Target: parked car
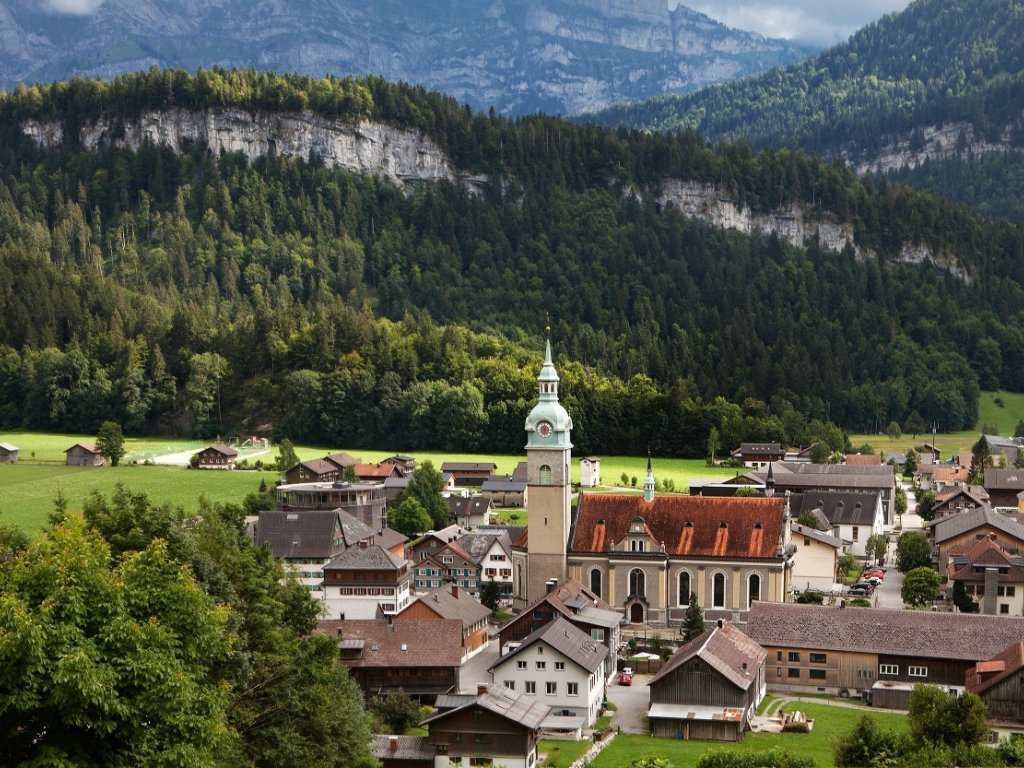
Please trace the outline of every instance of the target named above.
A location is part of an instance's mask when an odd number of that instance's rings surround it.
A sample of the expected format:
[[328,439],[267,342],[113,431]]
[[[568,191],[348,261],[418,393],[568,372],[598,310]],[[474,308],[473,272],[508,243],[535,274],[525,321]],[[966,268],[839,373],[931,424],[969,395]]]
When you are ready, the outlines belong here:
[[872,576],[876,576],[882,579],[886,578],[885,577],[885,572],[881,570],[874,568],[866,568],[862,573],[862,577]]
[[633,670],[629,667],[624,667],[619,676],[619,684],[621,685],[628,686],[632,684],[633,674]]
[[876,585],[872,582],[868,581],[858,581],[851,586],[851,589],[865,589],[870,595],[874,590]]
[[848,590],[847,594],[851,596],[870,596],[872,591],[866,587],[860,587],[854,586]]
[[863,581],[869,582],[875,585],[875,586],[879,585],[882,581],[882,579],[876,576],[869,576],[865,578],[864,577]]

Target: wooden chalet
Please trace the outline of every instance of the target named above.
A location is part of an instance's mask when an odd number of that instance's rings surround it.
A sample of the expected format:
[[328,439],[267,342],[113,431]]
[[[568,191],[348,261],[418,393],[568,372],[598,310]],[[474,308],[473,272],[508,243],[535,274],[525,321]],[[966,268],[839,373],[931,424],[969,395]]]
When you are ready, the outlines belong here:
[[488,642],[488,621],[491,611],[465,591],[454,584],[429,591],[419,595],[403,609],[394,616],[394,621],[399,622],[411,619],[432,621],[452,619],[458,619],[462,624],[462,655],[467,658],[486,646]]
[[765,668],[767,652],[748,636],[730,624],[720,622],[689,643],[681,647],[650,681],[649,727],[652,735],[665,738],[740,741],[766,691]]
[[422,703],[431,704],[439,694],[458,692],[462,658],[461,646],[462,624],[458,619],[393,621],[384,619],[370,620],[323,620],[318,622],[317,632],[336,636],[339,649],[339,663],[347,668],[367,699],[401,691]]
[[98,467],[104,465],[105,461],[101,452],[94,442],[80,442],[65,450],[67,466]]
[[489,524],[493,509],[492,499],[487,496],[478,494],[464,497],[452,496],[446,500],[449,512],[449,519],[456,524],[468,528],[475,528],[479,526]]
[[786,452],[779,442],[772,443],[743,443],[730,454],[732,458],[741,462],[744,466],[759,469],[766,466],[770,463],[783,460]]
[[1002,507],[1020,509],[1021,505],[1020,497],[1024,489],[1024,470],[1013,467],[1007,469],[995,468],[986,468],[984,474],[984,486],[990,497],[989,501],[993,507]]
[[338,452],[324,456],[323,459],[333,464],[343,473],[346,469],[352,468],[361,463],[360,460],[344,452]]
[[1024,525],[1011,517],[997,513],[987,507],[932,520],[926,524],[925,529],[933,546],[933,560],[937,565],[938,570],[945,580],[950,560],[955,556],[963,555],[982,539],[990,538],[1009,554],[1024,554]]
[[338,479],[342,470],[335,464],[325,459],[315,459],[301,462],[283,473],[283,482],[287,484],[313,482],[333,482]]
[[966,593],[978,604],[981,613],[991,615],[1024,616],[1024,557],[1006,551],[998,544],[995,534],[989,534],[965,551],[951,556],[947,568],[947,576],[951,591],[956,582],[963,583]]
[[196,454],[195,467],[199,469],[234,469],[239,453],[235,448],[221,444],[214,444],[205,448]]
[[484,481],[492,477],[496,473],[497,465],[489,462],[458,462],[451,461],[442,463],[440,469],[441,473],[450,473],[454,478],[457,486],[481,486]]
[[937,519],[949,515],[967,512],[977,509],[991,508],[988,492],[982,486],[955,486],[941,492],[936,495],[933,506],[933,518]]
[[989,723],[996,731],[998,740],[999,730],[1019,734],[1024,728],[1024,642],[1019,641],[1010,645],[992,658],[978,662],[967,674],[966,688],[981,697],[986,704]]

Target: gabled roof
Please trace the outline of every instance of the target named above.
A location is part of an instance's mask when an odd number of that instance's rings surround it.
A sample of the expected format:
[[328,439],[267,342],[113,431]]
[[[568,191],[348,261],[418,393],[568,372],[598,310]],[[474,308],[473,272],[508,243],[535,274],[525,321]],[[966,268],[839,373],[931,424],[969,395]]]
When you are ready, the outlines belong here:
[[389,549],[407,543],[409,540],[406,535],[388,527],[384,527],[381,531],[374,533],[374,541],[385,549]]
[[325,456],[324,460],[336,465],[340,468],[355,467],[359,462],[357,459],[344,452],[337,452]]
[[4,442],[0,442],[0,449],[10,452],[17,451],[19,450],[18,446],[8,443]]
[[393,475],[386,478],[383,484],[386,489],[392,489],[396,488],[401,489],[407,489],[412,477],[406,476]]
[[492,472],[497,469],[497,465],[490,462],[469,462],[447,461],[441,464],[440,470],[443,472],[449,472],[456,473],[469,471],[474,472],[478,472],[483,471]]
[[956,537],[986,525],[1001,531],[1024,542],[1024,526],[1011,518],[995,512],[989,508],[980,508],[953,515],[947,515],[927,523],[926,527],[932,528],[934,543],[940,543]]
[[489,513],[493,508],[493,503],[490,498],[478,495],[462,497],[455,496],[447,498],[447,503],[449,510],[449,514],[454,517],[481,515]]
[[385,479],[398,471],[397,465],[391,464],[357,464],[354,468],[354,474],[360,478],[372,478]]
[[552,708],[543,704],[535,696],[523,696],[502,686],[492,684],[488,686],[485,692],[479,695],[471,702],[455,709],[435,713],[420,723],[422,725],[442,720],[452,714],[478,706],[482,708],[531,730],[538,730]]
[[783,455],[784,451],[780,443],[776,442],[771,443],[767,443],[745,442],[747,443],[741,443],[739,447],[732,452],[733,455]]
[[649,684],[653,685],[669,676],[672,672],[691,659],[699,657],[740,689],[746,690],[757,677],[757,672],[767,657],[765,649],[745,634],[730,624],[724,623],[721,627],[715,626],[680,648],[651,680]]
[[78,442],[64,451],[66,453],[76,448],[80,448],[92,454],[100,454],[102,453],[94,442]]
[[490,616],[491,611],[463,589],[457,589],[457,595],[453,594],[452,586],[446,586],[431,590],[419,596],[393,618],[397,621],[403,620],[402,615],[408,611],[414,603],[419,602],[440,617],[446,619],[458,619],[462,624],[464,629],[468,629]]
[[314,475],[324,475],[338,472],[339,468],[336,464],[323,459],[314,459],[300,462],[299,466],[304,468]]
[[371,741],[371,749],[376,758],[380,761],[389,760],[397,760],[420,761],[433,760],[437,751],[425,736],[387,735],[373,735]]
[[359,545],[350,547],[330,561],[323,569],[324,571],[331,570],[397,570],[408,564],[405,559],[397,556],[378,544],[374,543],[366,546]]
[[882,464],[880,456],[872,454],[847,454],[845,460],[846,464],[850,466],[879,466]]
[[520,461],[512,472],[511,480],[525,482],[528,480],[528,464],[524,461]]
[[561,584],[557,585],[553,590],[538,598],[524,608],[517,618],[530,614],[539,605],[546,602],[559,612],[568,618],[578,618],[578,614],[587,606],[608,610],[610,606],[600,597],[585,587],[575,578],[570,577]]
[[[857,466],[841,464],[821,464],[794,462],[773,462],[772,466],[777,487],[800,489],[807,488],[858,489],[886,489],[895,487],[895,475],[890,465],[872,466]],[[757,470],[746,475],[759,482],[764,482],[767,476],[767,470]]]
[[1024,490],[1024,469],[1014,468],[986,468],[984,472],[984,485],[987,490],[1010,490],[1019,491]]
[[479,564],[496,543],[507,557],[511,557],[511,543],[506,532],[496,534],[488,533],[478,533],[466,534],[458,540],[458,544],[469,556],[474,563]]
[[209,451],[214,451],[228,457],[237,457],[239,454],[235,448],[221,444],[212,444],[201,451],[200,454]]
[[428,620],[409,619],[401,621],[375,620],[322,620],[317,622],[316,632],[337,637],[339,644],[348,643],[350,647],[358,647],[357,642],[362,640],[362,652],[360,658],[344,661],[346,665],[362,667],[453,667],[462,665],[462,623],[456,619]]
[[521,493],[525,491],[527,487],[527,482],[525,479],[521,480],[517,480],[508,475],[503,475],[499,476],[492,476],[485,480],[480,487],[482,491],[494,493]]
[[987,506],[990,497],[987,491],[981,486],[974,485],[967,487],[956,487],[947,489],[935,496],[935,504],[944,504],[959,496],[963,496],[974,502],[978,506]]
[[966,679],[966,688],[976,694],[981,693],[1024,668],[1024,642],[1018,641],[1008,646],[990,660],[984,661],[979,661],[975,667],[968,671]]
[[984,435],[990,447],[994,449],[1004,448],[1019,449],[1022,445],[1014,438],[1007,438],[997,435]]
[[657,545],[664,544],[666,554],[730,558],[775,558],[782,534],[784,502],[783,498],[659,496],[649,503],[640,495],[581,493],[569,544],[570,551],[577,553],[601,553],[611,551],[611,546],[624,540],[634,519],[641,518]]
[[[353,545],[359,541],[373,535],[372,529],[346,513],[344,522],[339,510],[317,510],[298,512],[264,511],[259,514],[255,540],[256,547],[268,543],[274,557],[294,559],[301,558],[328,558],[344,547]],[[337,536],[343,538],[340,546],[334,542]]]
[[826,545],[838,548],[842,546],[843,543],[841,539],[825,532],[802,525],[795,521],[791,521],[791,529],[793,534],[810,538]]
[[998,583],[1024,583],[1024,558],[1018,555],[1012,555],[1004,550],[997,542],[993,533],[976,542],[964,551],[955,554],[951,553],[947,569],[948,578],[953,581],[978,581],[986,579],[984,571],[976,572],[975,568],[999,568]]
[[876,513],[879,507],[879,493],[875,491],[832,491],[816,489],[808,489],[797,495],[791,496],[791,512],[797,517],[804,512],[820,510],[830,526],[847,525],[871,527],[874,523]]
[[489,672],[504,664],[517,655],[535,644],[542,643],[550,647],[587,672],[592,673],[601,667],[609,652],[608,647],[597,641],[565,619],[559,617],[539,628],[523,639],[518,648],[502,657],[489,668]]
[[786,647],[974,661],[990,658],[1011,643],[1024,639],[1024,619],[974,614],[878,609],[868,610],[755,601],[751,606],[746,631],[751,638],[764,647]]
[[434,531],[429,531],[418,538],[412,541],[410,546],[416,547],[428,539],[436,539],[441,545],[456,541],[468,532],[461,526],[456,523]]

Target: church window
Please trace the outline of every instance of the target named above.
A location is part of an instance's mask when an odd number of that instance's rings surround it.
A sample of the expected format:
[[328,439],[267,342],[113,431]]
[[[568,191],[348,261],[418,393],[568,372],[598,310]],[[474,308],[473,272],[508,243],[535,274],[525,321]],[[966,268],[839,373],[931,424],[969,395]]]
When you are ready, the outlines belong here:
[[539,483],[542,485],[552,485],[552,471],[550,465],[542,465],[539,469]]
[[725,607],[725,575],[721,573],[716,573],[713,578],[713,607],[718,608]]
[[691,591],[690,582],[690,574],[685,571],[680,572],[678,577],[679,581],[678,604],[681,606],[685,606],[689,604],[689,599]]
[[645,573],[639,569],[633,569],[629,575],[629,593],[631,596],[644,597],[646,593],[645,584]]
[[602,597],[602,573],[600,569],[595,568],[590,571],[590,588],[593,593],[599,597]]
[[752,574],[749,578],[748,589],[748,607],[755,601],[760,600],[761,581],[760,576],[756,574]]

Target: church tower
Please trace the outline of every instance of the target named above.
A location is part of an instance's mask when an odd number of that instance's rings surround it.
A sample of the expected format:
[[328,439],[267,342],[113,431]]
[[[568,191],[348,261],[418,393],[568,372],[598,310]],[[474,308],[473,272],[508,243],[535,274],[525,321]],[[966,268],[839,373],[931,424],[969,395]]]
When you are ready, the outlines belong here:
[[530,602],[544,595],[547,582],[552,578],[562,583],[567,577],[567,546],[571,520],[571,438],[572,419],[558,400],[558,374],[552,362],[551,346],[549,339],[546,344],[545,359],[538,378],[539,398],[526,420],[527,484],[528,556],[525,591],[526,601]]

